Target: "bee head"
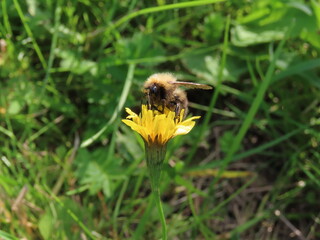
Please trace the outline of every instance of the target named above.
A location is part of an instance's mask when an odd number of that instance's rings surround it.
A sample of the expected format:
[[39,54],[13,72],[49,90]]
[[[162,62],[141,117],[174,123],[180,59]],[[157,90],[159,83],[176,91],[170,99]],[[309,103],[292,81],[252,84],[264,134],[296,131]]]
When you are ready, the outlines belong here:
[[154,84],[150,86],[149,89],[149,93],[153,94],[157,94],[158,90],[158,87]]

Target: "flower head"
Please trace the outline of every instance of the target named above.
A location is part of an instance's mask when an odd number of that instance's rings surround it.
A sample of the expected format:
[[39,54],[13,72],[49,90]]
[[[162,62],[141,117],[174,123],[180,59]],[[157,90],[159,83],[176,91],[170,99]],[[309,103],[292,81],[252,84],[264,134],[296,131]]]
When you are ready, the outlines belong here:
[[142,105],[141,113],[138,115],[132,111],[128,108],[125,109],[129,115],[125,120],[122,120],[125,124],[131,127],[131,129],[139,133],[143,138],[145,142],[149,145],[164,145],[171,139],[176,136],[181,135],[185,135],[191,131],[195,124],[194,120],[200,118],[200,116],[196,116],[183,120],[184,112],[183,109],[177,117],[174,112],[167,108],[164,109],[163,113],[156,110],[150,110],[146,105]]

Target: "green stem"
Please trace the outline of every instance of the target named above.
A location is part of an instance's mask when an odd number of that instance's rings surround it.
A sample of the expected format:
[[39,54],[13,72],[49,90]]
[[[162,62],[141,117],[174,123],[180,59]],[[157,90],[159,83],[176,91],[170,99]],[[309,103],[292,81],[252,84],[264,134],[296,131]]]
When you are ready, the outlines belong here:
[[166,150],[166,145],[151,144],[149,145],[146,141],[145,146],[146,157],[151,183],[151,187],[160,217],[160,219],[162,226],[162,238],[163,240],[167,240],[167,230],[165,218],[162,206],[160,194],[160,181],[162,170],[162,166],[165,158]]
[[165,216],[163,210],[160,196],[160,192],[159,188],[157,189],[152,189],[154,197],[157,207],[160,216],[160,220],[162,225],[162,238],[163,240],[167,240],[167,230]]

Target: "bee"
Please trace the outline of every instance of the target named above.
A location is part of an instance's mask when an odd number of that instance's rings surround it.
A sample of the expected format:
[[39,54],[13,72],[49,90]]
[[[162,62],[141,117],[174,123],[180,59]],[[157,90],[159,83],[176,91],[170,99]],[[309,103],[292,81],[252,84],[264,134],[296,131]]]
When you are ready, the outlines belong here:
[[187,96],[185,91],[179,88],[181,86],[188,88],[195,89],[203,89],[208,90],[213,88],[208,85],[190,82],[177,81],[177,79],[170,73],[157,73],[150,76],[144,84],[144,92],[146,96],[149,108],[163,112],[165,107],[175,112],[176,116],[179,116],[183,108],[184,110],[184,117],[186,116],[188,108],[188,101]]

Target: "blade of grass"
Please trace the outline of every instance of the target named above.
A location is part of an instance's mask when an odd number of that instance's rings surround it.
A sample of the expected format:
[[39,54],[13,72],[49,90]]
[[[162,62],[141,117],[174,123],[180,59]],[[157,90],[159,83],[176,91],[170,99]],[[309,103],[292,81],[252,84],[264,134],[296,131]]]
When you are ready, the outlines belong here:
[[196,193],[198,195],[205,198],[209,196],[204,192],[195,187],[194,186],[192,182],[182,177],[177,174],[174,178],[175,183],[180,186],[183,186],[190,192]]
[[91,239],[96,239],[96,238],[81,220],[77,217],[75,213],[68,208],[66,208],[66,207],[62,201],[45,185],[43,185],[46,190],[55,201],[64,209],[65,209],[67,214],[72,218],[87,235]]
[[[126,59],[116,58],[118,59],[104,60],[101,62],[106,66],[117,66],[127,64],[133,64],[154,63],[159,63],[178,60],[189,55],[199,54],[204,53],[211,51],[214,51],[219,47],[215,46],[209,46],[211,47],[192,48],[192,47],[184,49],[184,50],[177,54],[172,55],[147,57],[145,58]],[[50,70],[53,72],[61,72],[68,71],[68,69],[66,68],[58,68]]]
[[205,116],[205,117],[195,141],[194,142],[190,151],[189,152],[188,156],[185,161],[187,163],[191,161],[191,160],[194,156],[197,150],[199,144],[204,135],[205,132],[208,128],[209,124],[212,114],[213,110],[219,95],[222,82],[223,75],[223,71],[225,67],[227,54],[228,45],[228,41],[229,37],[228,37],[230,26],[231,19],[229,15],[226,22],[225,32],[224,35],[223,52],[221,62],[218,73],[218,77],[217,84],[209,105],[209,110]]
[[154,195],[150,193],[149,198],[148,196],[146,200],[148,203],[147,208],[146,208],[144,213],[142,217],[139,219],[139,223],[134,233],[133,234],[133,239],[134,239],[138,240],[143,239],[143,235],[146,230],[146,226],[150,220],[150,218],[149,218],[152,211],[154,209],[155,203]]
[[112,218],[114,234],[115,233],[117,237],[118,235],[118,223],[117,218],[119,214],[121,204],[125,193],[127,189],[129,180],[127,179],[125,179],[123,183],[122,187],[120,191],[118,199],[117,199],[113,214]]
[[21,238],[18,238],[6,232],[0,230],[0,239],[7,240],[18,240]]
[[15,7],[21,20],[26,31],[28,35],[32,41],[33,47],[37,54],[41,64],[44,70],[48,69],[47,68],[47,64],[41,51],[39,46],[36,41],[32,32],[31,29],[27,23],[27,20],[26,20],[19,3],[18,0],[13,0]]
[[220,2],[224,2],[227,0],[201,0],[197,1],[189,1],[178,3],[170,4],[142,9],[135,12],[130,13],[121,18],[114,23],[106,27],[104,31],[104,38],[102,46],[106,46],[109,40],[111,34],[110,33],[115,29],[119,28],[119,26],[126,22],[127,22],[136,17],[142,15],[158,12],[176,9],[180,9],[185,8],[201,6]]
[[[228,203],[234,198],[237,196],[245,189],[254,182],[257,178],[257,176],[255,175],[246,183],[238,189],[226,199],[218,204],[218,205],[211,210],[207,212],[200,216],[199,215],[199,220],[204,220],[210,218],[216,213],[223,207]],[[193,223],[192,225],[194,225]]]
[[[143,183],[142,182],[144,181],[147,174],[147,170],[145,167],[144,169],[140,171],[139,176],[138,174],[137,179],[132,191],[132,195],[131,198],[134,199],[138,198],[139,191],[141,187],[142,185],[143,187]],[[131,174],[131,173],[129,174],[125,174],[128,176],[132,175]],[[140,163],[142,159],[139,159],[139,161]],[[133,166],[132,164],[130,167]],[[137,164],[133,165],[136,166],[136,165]]]
[[125,82],[120,98],[119,102],[113,113],[113,114],[105,126],[98,132],[94,135],[88,139],[81,143],[80,148],[83,148],[88,146],[98,139],[118,117],[124,106],[124,104],[126,100],[130,89],[132,84],[135,68],[135,64],[130,64]]
[[12,34],[12,31],[9,18],[7,10],[7,6],[6,2],[8,1],[2,1],[1,4],[2,2],[2,7],[3,19],[3,23],[6,29],[8,35],[9,34],[11,38]]
[[[55,17],[52,40],[50,50],[48,63],[48,67],[46,69],[45,78],[44,78],[42,90],[40,96],[40,101],[46,89],[46,86],[50,78],[51,68],[52,68],[55,55],[55,50],[57,46],[58,39],[58,35],[59,31],[58,30],[60,22],[61,13],[62,11],[60,5],[61,0],[60,0],[56,2],[58,3],[57,4],[54,15]],[[53,84],[53,80],[51,83]]]
[[62,120],[63,122],[64,116],[62,115],[58,117],[51,122],[50,122],[35,133],[28,138],[27,141],[31,143],[32,142],[38,138],[43,134],[49,130],[49,129],[54,127],[60,123]]
[[199,229],[202,234],[204,237],[204,239],[215,239],[215,234],[207,227],[206,226],[199,218],[194,205],[192,199],[190,192],[188,190],[187,198],[188,196],[188,202],[193,216],[195,221],[196,225],[199,225]]
[[122,24],[140,15],[144,15],[146,14],[158,12],[175,9],[179,9],[193,7],[206,5],[214,3],[223,2],[226,0],[200,0],[198,1],[190,1],[178,3],[170,4],[154,7],[147,8],[139,10],[135,12],[133,12],[121,18],[117,21],[115,23],[112,27],[115,28],[119,27]]
[[64,182],[68,172],[70,171],[71,167],[76,155],[77,151],[78,150],[80,141],[79,135],[76,131],[73,147],[70,151],[70,156],[68,156],[64,162],[64,167],[63,165],[61,173],[52,189],[52,191],[54,194],[58,194]]
[[250,219],[243,224],[242,224],[238,226],[233,230],[231,231],[231,235],[230,239],[235,239],[235,237],[242,233],[251,227],[252,227],[256,224],[265,219],[270,217],[271,213],[272,210],[267,210],[262,213],[251,219]]
[[10,139],[14,139],[15,135],[14,137],[14,134],[10,131],[1,126],[0,127],[0,132],[1,132],[10,138]]
[[279,74],[275,75],[274,79],[271,81],[277,81],[287,77],[290,76],[297,74],[301,74],[303,72],[307,71],[311,71],[312,69],[319,68],[320,66],[320,58],[316,58],[318,59],[313,59],[306,61],[301,62],[288,67],[283,72],[282,70]]
[[247,62],[247,67],[250,74],[251,79],[254,87],[257,87],[258,85],[258,81],[254,73],[254,69],[249,59],[249,57],[246,62]]
[[203,110],[204,111],[208,111],[206,112],[211,111],[213,113],[230,118],[235,118],[236,116],[236,114],[232,111],[231,111],[220,109],[215,108],[211,109],[209,107],[195,103],[191,103],[190,101],[189,106],[195,109]]
[[316,176],[304,166],[301,164],[300,163],[300,168],[306,175],[311,181],[318,185],[318,187],[320,187],[320,183],[319,176]]
[[[18,149],[20,144],[14,133],[13,127],[11,121],[9,114],[4,114],[5,121],[4,121],[7,127],[7,129],[3,127],[0,128],[0,132],[2,132],[5,134],[9,134],[6,136],[9,136],[10,140],[10,147],[7,148],[7,153],[6,157],[10,163],[10,168],[13,173],[16,176],[14,177],[18,177],[19,171],[19,169],[16,164],[12,164],[12,159],[14,159],[13,155],[14,156],[18,153]],[[6,100],[5,95],[1,95],[0,97],[1,103],[2,106],[6,106],[8,103],[7,98]]]

